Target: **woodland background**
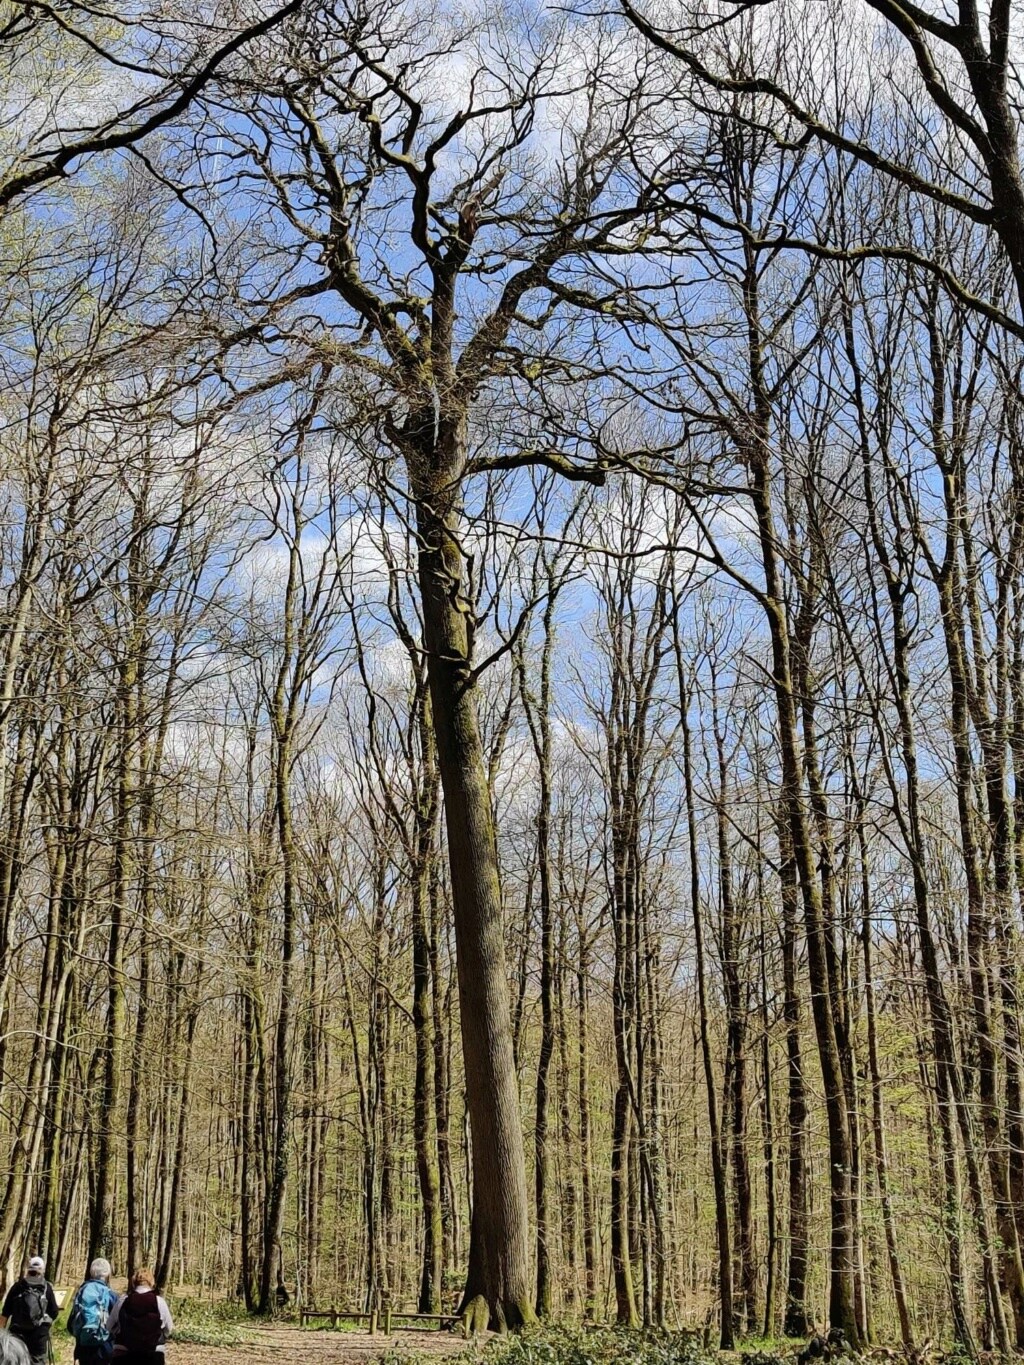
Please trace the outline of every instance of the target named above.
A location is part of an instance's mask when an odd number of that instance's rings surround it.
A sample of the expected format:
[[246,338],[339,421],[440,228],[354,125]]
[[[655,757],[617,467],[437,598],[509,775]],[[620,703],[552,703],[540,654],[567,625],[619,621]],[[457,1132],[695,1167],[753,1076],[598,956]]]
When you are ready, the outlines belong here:
[[[480,721],[479,829],[495,828],[502,934],[488,948],[504,982],[528,1182],[529,1270],[539,1313],[798,1334],[837,1315],[837,1265],[849,1279],[849,1329],[862,1338],[1024,1342],[1024,1139],[1020,937],[1024,863],[1024,419],[1018,290],[1024,241],[1013,10],[783,3],[602,13],[305,2],[283,14],[4,3],[0,28],[0,479],[0,1261],[39,1251],[65,1281],[94,1253],[269,1310],[279,1283],[301,1304],[456,1305],[469,1259],[474,1068],[464,1065],[461,1031],[489,1033],[489,1016],[459,1011],[450,861],[417,566],[444,502],[447,597]],[[451,427],[455,462],[427,489],[423,463]]]

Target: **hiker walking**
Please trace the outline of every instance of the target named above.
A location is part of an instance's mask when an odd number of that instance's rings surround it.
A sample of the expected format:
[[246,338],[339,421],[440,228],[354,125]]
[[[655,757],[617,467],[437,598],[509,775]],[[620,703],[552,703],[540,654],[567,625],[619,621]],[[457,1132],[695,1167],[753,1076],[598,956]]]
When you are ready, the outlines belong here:
[[163,1365],[166,1342],[173,1332],[173,1320],[167,1304],[163,1297],[157,1294],[153,1274],[148,1268],[139,1268],[132,1275],[128,1292],[117,1300],[109,1314],[107,1326],[113,1341],[113,1359],[116,1365]]
[[96,1258],[89,1266],[88,1278],[75,1292],[68,1320],[68,1330],[75,1339],[74,1359],[82,1365],[107,1365],[113,1353],[113,1342],[107,1325],[110,1313],[119,1296],[109,1285],[111,1270],[110,1262],[103,1258]]
[[48,1355],[51,1326],[59,1311],[52,1285],[45,1279],[45,1263],[41,1257],[33,1256],[28,1260],[25,1274],[9,1289],[0,1312],[0,1326],[8,1326],[12,1335],[20,1339],[28,1349],[33,1365],[46,1365]]

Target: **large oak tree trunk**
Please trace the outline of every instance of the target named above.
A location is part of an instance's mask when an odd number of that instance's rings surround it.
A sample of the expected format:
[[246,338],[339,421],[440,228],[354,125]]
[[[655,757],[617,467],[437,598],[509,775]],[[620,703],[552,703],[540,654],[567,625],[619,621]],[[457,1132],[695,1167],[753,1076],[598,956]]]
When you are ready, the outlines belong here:
[[466,1086],[472,1134],[473,1213],[468,1274],[461,1309],[467,1329],[519,1327],[533,1318],[524,1155],[520,1111],[513,1056],[497,856],[486,763],[480,736],[470,658],[469,613],[461,592],[463,576],[452,481],[440,476],[431,487],[417,487],[418,573],[439,770],[443,788],[451,875]]

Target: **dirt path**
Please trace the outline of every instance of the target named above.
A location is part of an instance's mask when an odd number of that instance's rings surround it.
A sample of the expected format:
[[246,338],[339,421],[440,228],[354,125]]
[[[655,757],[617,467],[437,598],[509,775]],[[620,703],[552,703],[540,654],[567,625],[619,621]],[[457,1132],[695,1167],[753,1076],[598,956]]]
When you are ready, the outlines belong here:
[[377,1360],[386,1352],[396,1351],[403,1355],[415,1353],[441,1360],[465,1352],[469,1345],[459,1336],[437,1331],[399,1331],[388,1337],[360,1332],[304,1331],[294,1327],[276,1325],[247,1331],[244,1343],[228,1346],[205,1346],[171,1343],[168,1353],[169,1365],[356,1365]]

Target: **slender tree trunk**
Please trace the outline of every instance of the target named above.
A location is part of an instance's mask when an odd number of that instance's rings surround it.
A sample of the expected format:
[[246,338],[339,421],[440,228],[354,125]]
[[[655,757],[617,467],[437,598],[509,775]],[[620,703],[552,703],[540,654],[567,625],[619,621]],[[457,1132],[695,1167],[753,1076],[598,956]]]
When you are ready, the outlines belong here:
[[909,1354],[913,1349],[913,1332],[906,1290],[898,1248],[896,1224],[890,1194],[888,1162],[886,1147],[881,1078],[878,1054],[869,874],[862,810],[856,827],[860,849],[862,912],[862,944],[864,964],[868,1064],[871,1095],[871,1120],[876,1173],[888,1259],[903,1347]]
[[249,930],[251,937],[246,964],[248,980],[242,996],[242,1021],[244,1040],[241,1185],[240,1225],[242,1292],[247,1311],[256,1312],[259,1300],[260,1262],[259,1249],[262,1244],[263,1174],[265,1167],[260,1151],[261,1124],[259,1111],[263,1086],[261,1078],[264,1070],[263,1047],[263,1012],[257,972],[262,970],[257,944],[257,928],[254,923]]
[[735,1208],[733,1253],[739,1292],[733,1299],[734,1333],[741,1336],[752,1330],[756,1321],[756,1271],[753,1248],[753,1199],[747,1147],[746,1038],[750,1002],[747,984],[741,979],[740,962],[744,952],[732,878],[732,854],[729,842],[727,808],[729,792],[725,745],[718,714],[717,687],[713,680],[712,698],[713,724],[718,774],[716,809],[717,848],[721,914],[722,971],[725,989],[727,1021],[724,1118],[727,1132],[726,1150],[732,1165]]
[[789,1254],[783,1332],[790,1337],[805,1336],[812,1325],[807,1305],[809,1230],[806,1141],[807,1107],[801,1039],[801,1011],[798,987],[798,942],[799,888],[788,817],[780,807],[777,817],[780,887],[782,911],[783,994],[787,1063],[788,1221]]
[[519,661],[519,686],[538,764],[539,786],[536,826],[541,963],[540,999],[541,1007],[541,1034],[536,1074],[534,1154],[536,1237],[536,1313],[541,1318],[552,1315],[552,1277],[550,1191],[553,1176],[550,1148],[550,1072],[555,1046],[554,1001],[554,940],[551,854],[551,667],[554,642],[554,620],[558,586],[549,582],[543,624],[538,697],[535,702],[526,683],[525,662]]
[[776,1178],[776,1149],[774,1131],[774,1088],[771,1061],[771,1033],[769,1011],[767,940],[765,924],[765,895],[763,883],[763,858],[760,847],[761,831],[758,835],[759,973],[761,1016],[762,1129],[765,1166],[765,1215],[767,1231],[765,1298],[762,1333],[766,1338],[775,1335],[776,1313],[776,1287],[778,1252],[778,1223]]
[[441,1311],[443,1244],[441,1182],[436,1131],[434,1021],[431,1005],[432,980],[430,942],[430,885],[435,848],[438,807],[438,792],[431,723],[424,696],[419,703],[420,756],[423,769],[416,821],[412,886],[413,1016],[415,1058],[414,1087],[414,1137],[423,1222],[423,1247],[418,1299],[420,1312]]
[[564,1305],[572,1310],[579,1292],[577,1239],[578,1209],[575,1175],[578,1153],[573,1131],[567,1008],[565,996],[565,982],[568,959],[567,925],[564,896],[559,903],[564,907],[559,924],[559,940],[556,967],[556,1003],[558,1058],[559,1114],[559,1134],[564,1174],[561,1200],[562,1218],[561,1222],[562,1254],[566,1272]]
[[187,1010],[184,1034],[184,1053],[182,1064],[177,1128],[173,1156],[167,1214],[163,1239],[154,1273],[158,1287],[168,1285],[175,1238],[179,1231],[179,1215],[182,1187],[185,1177],[185,1162],[187,1146],[189,1113],[191,1105],[194,1044],[199,1012],[198,994],[202,979],[201,974],[194,987],[196,995]]
[[582,910],[577,913],[577,1005],[578,1011],[577,1036],[577,1079],[580,1119],[580,1149],[583,1239],[585,1276],[585,1317],[594,1318],[597,1310],[597,1241],[591,1134],[589,1020],[590,965],[586,924]]
[[373,980],[369,1035],[369,1073],[374,1149],[377,1155],[375,1175],[376,1185],[371,1181],[370,1197],[373,1202],[376,1237],[374,1260],[377,1267],[377,1278],[372,1288],[371,1307],[386,1308],[391,1302],[392,1269],[390,1259],[394,1214],[393,1181],[393,1160],[391,1134],[390,1029],[391,1004],[386,978],[388,946],[388,931],[386,923],[386,856],[382,850],[379,856],[379,879],[375,894]]
[[911,636],[905,613],[907,585],[897,573],[879,526],[868,441],[868,423],[850,310],[844,309],[844,332],[860,426],[865,498],[876,559],[884,575],[892,619],[893,691],[899,720],[901,752],[905,778],[906,821],[903,831],[913,874],[915,916],[924,973],[936,1068],[937,1108],[942,1147],[945,1202],[943,1223],[947,1242],[952,1316],[956,1337],[972,1358],[977,1352],[966,1303],[961,1221],[961,1180],[956,1148],[955,1119],[959,1114],[982,1248],[988,1245],[987,1220],[981,1194],[971,1127],[962,1098],[962,1080],[949,1004],[941,977],[933,932],[920,800],[916,738],[912,714],[909,651]]
[[281,970],[280,993],[274,1045],[274,1113],[272,1149],[264,1226],[257,1312],[268,1316],[273,1308],[274,1281],[285,1208],[292,1110],[291,1057],[292,1018],[294,1007],[294,977],[296,921],[295,890],[295,856],[291,810],[290,775],[291,756],[285,736],[288,732],[279,720],[275,781],[275,797],[277,828],[282,864],[282,935],[280,956]]
[[691,915],[694,929],[701,1045],[710,1133],[718,1254],[718,1287],[720,1303],[720,1349],[731,1350],[734,1344],[734,1317],[732,1271],[732,1256],[724,1150],[718,1112],[717,1091],[711,1049],[703,927],[700,897],[700,875],[689,715],[690,693],[686,679],[679,634],[677,628],[674,635],[683,751],[683,781],[688,833]]
[[641,1153],[642,1174],[647,1201],[647,1220],[651,1260],[651,1301],[648,1322],[657,1327],[665,1327],[667,1311],[666,1296],[667,1256],[665,1214],[663,1065],[662,1029],[665,1012],[661,995],[659,967],[660,950],[650,926],[650,900],[644,896],[641,923],[644,1005],[648,1023],[645,1042],[644,1087],[642,1102],[646,1101],[646,1114]]
[[787,605],[780,565],[780,545],[773,512],[770,436],[773,411],[765,374],[758,294],[758,267],[756,250],[745,246],[744,309],[747,325],[749,375],[754,397],[748,440],[742,452],[749,474],[749,487],[758,534],[765,584],[761,600],[769,627],[780,755],[782,794],[800,890],[807,938],[808,970],[814,1026],[824,1089],[829,1149],[830,1225],[829,1319],[832,1326],[843,1331],[855,1350],[860,1343],[854,1287],[855,1267],[854,1205],[851,1178],[852,1150],[847,1091],[837,1027],[839,1008],[830,976],[825,909],[815,861],[810,815],[803,789],[804,754],[799,733]]
[[150,975],[150,944],[148,926],[143,922],[141,926],[139,969],[139,997],[136,1015],[135,1045],[132,1052],[126,1119],[126,1198],[128,1267],[136,1267],[149,1262],[149,1243],[145,1231],[146,1224],[141,1215],[141,1198],[138,1155],[141,1120],[143,1074],[148,1050]]
[[[930,424],[933,455],[941,475],[945,520],[941,561],[930,563],[938,594],[949,679],[955,782],[968,915],[967,946],[970,1005],[980,1109],[995,1210],[996,1233],[1004,1249],[1003,1269],[1017,1321],[1024,1303],[1024,1283],[1015,1226],[1009,1209],[1006,1171],[997,1098],[995,1045],[992,1036],[987,953],[990,924],[986,906],[975,810],[975,764],[970,731],[970,689],[964,621],[964,582],[960,554],[966,510],[962,453],[956,440],[951,446],[945,431],[945,348],[933,300],[929,324],[932,377]],[[967,1169],[976,1212],[988,1300],[999,1350],[1010,1351],[1010,1335],[996,1275],[981,1172],[974,1172]],[[969,1164],[974,1147],[970,1116],[964,1106],[957,1107]]]
[[443,1237],[442,1268],[454,1265],[457,1261],[461,1244],[460,1209],[456,1193],[450,1134],[450,1052],[451,1022],[447,1015],[451,989],[442,989],[440,944],[441,928],[441,874],[438,858],[433,858],[430,865],[428,891],[429,901],[429,953],[433,1048],[434,1118],[440,1186],[440,1205]]
[[47,1116],[47,1099],[51,1086],[70,967],[62,951],[63,927],[61,915],[65,905],[63,893],[63,873],[60,869],[50,888],[43,958],[39,974],[32,1045],[19,1117],[15,1131],[14,1147],[3,1198],[0,1220],[0,1256],[5,1264],[13,1263],[25,1240],[33,1210],[35,1186]]
[[117,775],[113,887],[107,951],[107,1005],[104,1032],[104,1069],[99,1104],[99,1128],[96,1153],[96,1175],[87,1259],[113,1255],[114,1239],[116,1147],[123,1083],[126,1014],[124,976],[124,939],[130,883],[131,831],[134,803],[133,757],[137,740],[136,693],[139,641],[131,642],[119,676],[119,704],[121,733]]

